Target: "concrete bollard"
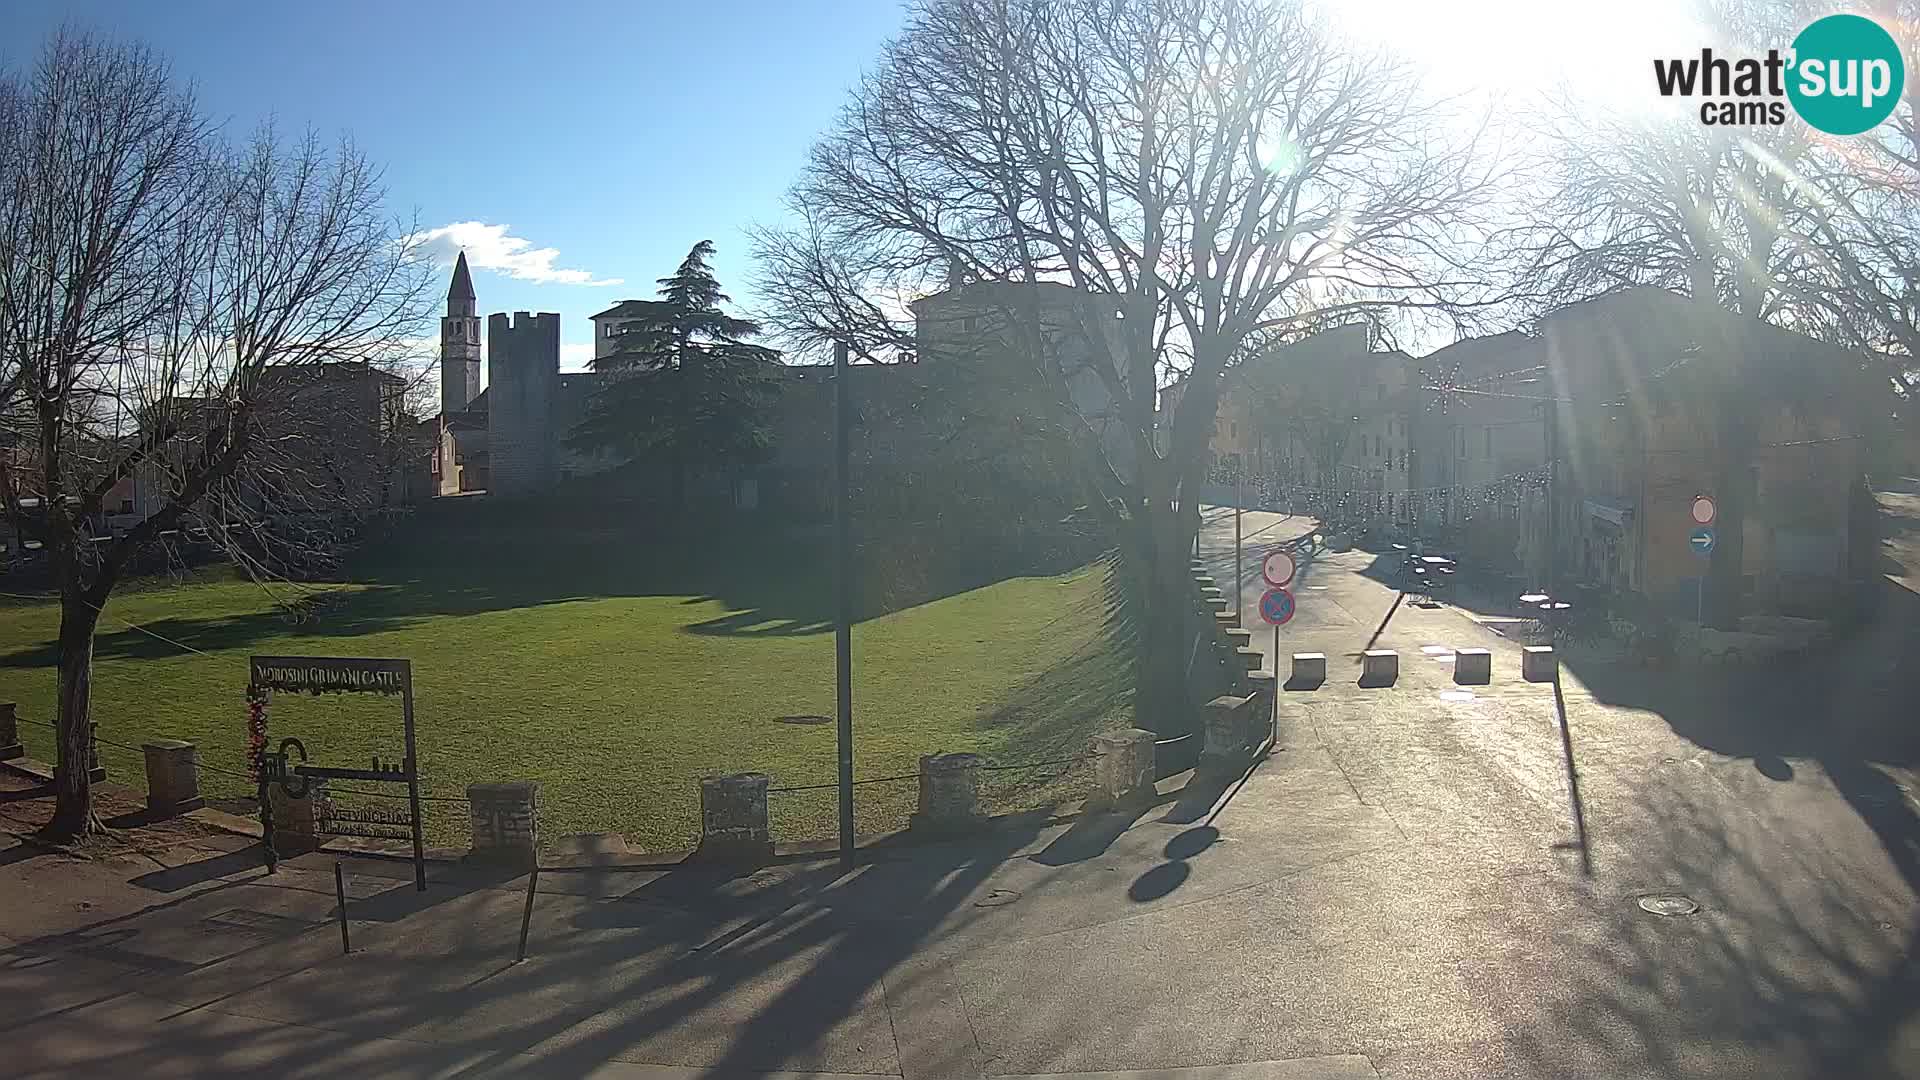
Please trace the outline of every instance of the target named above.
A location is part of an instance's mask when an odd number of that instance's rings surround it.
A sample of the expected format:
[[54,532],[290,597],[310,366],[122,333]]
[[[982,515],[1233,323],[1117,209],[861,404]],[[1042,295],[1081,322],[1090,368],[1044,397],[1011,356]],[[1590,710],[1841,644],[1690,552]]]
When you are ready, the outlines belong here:
[[960,833],[976,828],[985,821],[985,815],[978,809],[978,768],[984,760],[980,755],[969,753],[944,753],[919,757],[919,788],[918,809],[908,818],[911,830],[935,833]]
[[1203,743],[1199,769],[1202,773],[1217,774],[1235,769],[1244,761],[1253,699],[1246,696],[1222,695],[1208,702],[1204,707]]
[[1261,670],[1248,673],[1245,683],[1251,698],[1248,744],[1249,748],[1256,747],[1272,735],[1277,735],[1274,724],[1277,677],[1273,671]]
[[1218,586],[1208,586],[1200,589],[1199,594],[1203,603],[1209,604],[1215,600],[1227,601],[1223,591]]
[[325,841],[320,829],[321,821],[331,817],[331,804],[325,780],[308,778],[306,795],[298,798],[289,795],[278,782],[267,785],[274,826],[274,848],[284,855],[298,854],[316,849]]
[[1151,801],[1156,793],[1154,783],[1155,763],[1155,736],[1153,732],[1135,728],[1101,733],[1093,737],[1095,792],[1089,801],[1094,809],[1108,809],[1139,805]]
[[470,859],[494,861],[525,867],[537,865],[539,845],[537,824],[539,783],[526,782],[494,782],[468,784],[466,791],[470,806]]
[[770,859],[775,850],[771,839],[767,796],[771,778],[762,772],[705,777],[701,783],[702,835],[696,855],[701,858],[731,861],[756,862]]
[[0,702],[0,760],[8,760],[23,757],[25,752],[18,734],[16,703],[10,702]]
[[1364,685],[1390,685],[1397,681],[1398,669],[1398,653],[1393,650],[1365,650],[1363,654],[1360,682]]
[[1196,574],[1194,578],[1196,587],[1204,593],[1207,589],[1219,587],[1217,581],[1212,575],[1204,574]]
[[1223,609],[1212,612],[1216,637],[1223,635],[1227,631],[1238,628],[1239,624],[1239,613],[1229,610],[1225,610],[1223,604]]
[[1251,646],[1253,633],[1252,629],[1235,627],[1223,630],[1223,636],[1231,647],[1236,649]]
[[1557,677],[1557,659],[1552,646],[1524,646],[1522,657],[1522,675],[1524,680],[1532,682],[1553,682]]
[[1322,653],[1294,653],[1292,657],[1289,685],[1317,687],[1325,682],[1327,673],[1327,665],[1326,656]]
[[198,765],[197,750],[194,743],[176,740],[155,740],[142,744],[147,784],[146,806],[152,814],[173,815],[201,808],[206,804],[198,789]]
[[1216,616],[1228,612],[1228,600],[1223,596],[1215,596],[1202,598],[1202,606]]
[[1455,650],[1454,677],[1455,684],[1470,685],[1484,685],[1490,683],[1491,675],[1491,651],[1482,647]]

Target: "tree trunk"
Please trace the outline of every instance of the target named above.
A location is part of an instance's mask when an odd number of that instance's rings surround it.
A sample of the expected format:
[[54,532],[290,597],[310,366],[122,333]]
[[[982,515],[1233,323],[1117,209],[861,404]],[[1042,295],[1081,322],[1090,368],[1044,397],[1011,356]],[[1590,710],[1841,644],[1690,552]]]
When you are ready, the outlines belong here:
[[104,829],[92,811],[89,769],[91,762],[91,670],[98,611],[76,595],[63,595],[59,637],[56,733],[58,748],[56,763],[56,806],[54,816],[44,832],[53,839],[73,839]]
[[1144,510],[1144,520],[1131,521],[1126,553],[1138,604],[1135,709],[1136,725],[1169,738],[1192,731],[1193,712],[1187,699],[1188,661],[1193,649],[1191,608],[1194,598],[1188,564],[1192,533],[1184,529],[1173,508]]

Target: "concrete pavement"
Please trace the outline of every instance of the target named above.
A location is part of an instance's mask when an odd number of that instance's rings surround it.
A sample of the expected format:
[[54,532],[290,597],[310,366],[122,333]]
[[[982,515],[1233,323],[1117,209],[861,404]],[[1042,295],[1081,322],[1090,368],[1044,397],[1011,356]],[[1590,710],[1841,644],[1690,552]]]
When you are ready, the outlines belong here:
[[[1351,553],[1314,560],[1299,580],[1300,611],[1281,648],[1328,653],[1327,686],[1283,696],[1277,751],[1241,780],[1132,813],[1009,828],[966,843],[878,849],[849,876],[831,862],[796,860],[735,878],[690,868],[543,873],[526,963],[512,963],[526,881],[442,866],[423,898],[394,864],[351,860],[353,955],[339,956],[328,861],[297,859],[271,880],[246,865],[186,863],[147,880],[155,905],[105,922],[17,934],[0,904],[0,1040],[17,1075],[237,1075],[272,1068],[296,1075],[744,1076],[767,1072],[920,1077],[1086,1075],[1178,1078],[1920,1076],[1916,824],[1893,752],[1743,755],[1702,718],[1614,675],[1568,671],[1564,686],[1592,845],[1593,877],[1579,871],[1551,687],[1521,682],[1517,650],[1455,609],[1409,609]],[[1399,684],[1363,691],[1350,658],[1370,640],[1403,653]],[[1457,688],[1439,652],[1472,644],[1496,650],[1492,686]],[[1650,914],[1641,899],[1686,896],[1695,914]],[[1214,522],[1203,547],[1215,560],[1232,522]]]

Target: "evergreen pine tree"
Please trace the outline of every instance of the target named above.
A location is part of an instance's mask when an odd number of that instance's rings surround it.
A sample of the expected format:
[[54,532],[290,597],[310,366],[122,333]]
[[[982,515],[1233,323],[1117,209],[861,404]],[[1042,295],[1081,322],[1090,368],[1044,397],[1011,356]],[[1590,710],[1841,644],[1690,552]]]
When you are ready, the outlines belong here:
[[714,250],[711,240],[696,244],[672,276],[659,279],[661,299],[622,331],[617,352],[594,360],[594,370],[615,376],[590,399],[586,415],[569,436],[570,444],[585,450],[608,451],[630,460],[664,464],[672,469],[674,503],[684,506],[687,473],[691,467],[752,464],[764,460],[769,441],[768,418],[778,387],[772,369],[780,353],[748,341],[763,332],[757,322],[724,314],[719,305],[729,302],[707,263]]

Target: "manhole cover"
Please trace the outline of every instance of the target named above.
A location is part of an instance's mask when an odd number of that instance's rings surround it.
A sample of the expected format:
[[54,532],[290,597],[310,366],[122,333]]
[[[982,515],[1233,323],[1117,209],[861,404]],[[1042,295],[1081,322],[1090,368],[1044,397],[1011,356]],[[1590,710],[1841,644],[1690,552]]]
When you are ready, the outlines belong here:
[[1693,914],[1699,912],[1699,904],[1684,895],[1655,895],[1639,898],[1638,905],[1641,909],[1649,913],[1662,916],[1679,916]]
[[226,910],[207,916],[200,920],[201,924],[220,930],[281,935],[292,935],[305,929],[311,924],[298,918],[247,909],[236,908]]
[[1008,905],[1019,899],[1021,894],[1016,891],[1001,889],[994,889],[973,903],[975,907],[995,907]]

